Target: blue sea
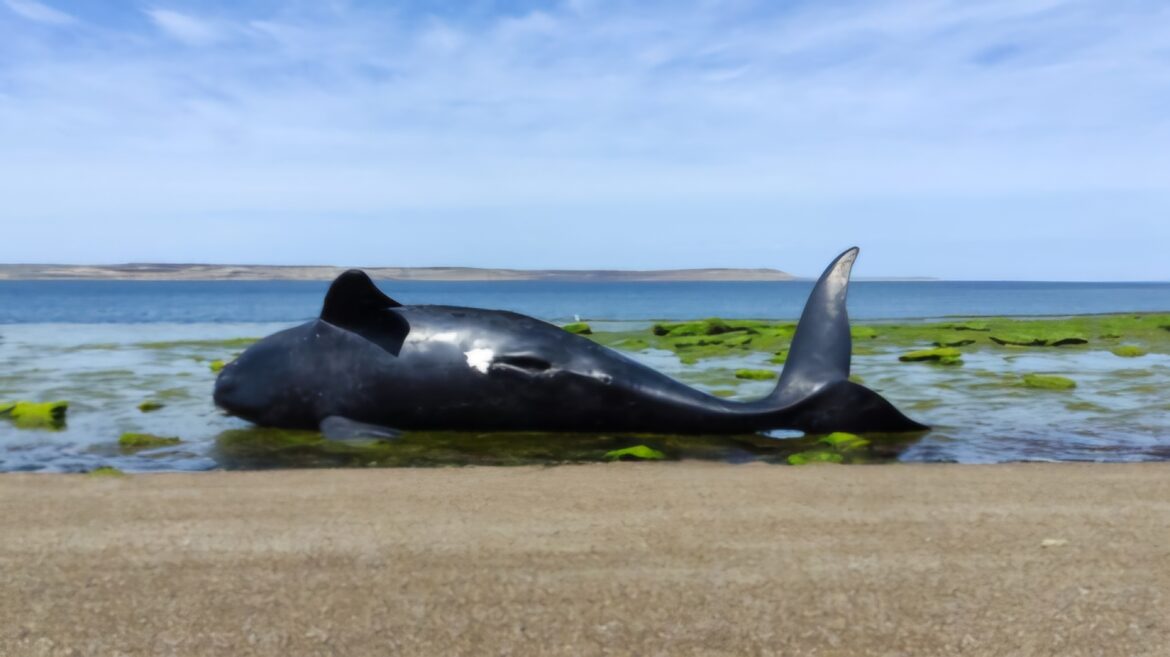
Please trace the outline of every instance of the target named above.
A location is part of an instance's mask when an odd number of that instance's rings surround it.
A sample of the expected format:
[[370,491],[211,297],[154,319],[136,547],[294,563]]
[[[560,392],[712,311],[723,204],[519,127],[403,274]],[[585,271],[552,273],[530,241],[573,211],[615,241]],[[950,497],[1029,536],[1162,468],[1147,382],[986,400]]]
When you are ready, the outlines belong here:
[[[220,449],[234,432],[249,431],[247,423],[221,414],[212,404],[212,360],[231,360],[241,347],[224,339],[261,337],[318,315],[326,282],[241,282],[0,281],[0,400],[69,400],[67,426],[56,430],[22,429],[0,418],[0,471],[76,472],[108,464],[129,471],[199,470],[238,466]],[[904,461],[952,461],[970,463],[1037,460],[1132,461],[1170,459],[1170,354],[1153,353],[1134,359],[1116,357],[1105,343],[1069,350],[970,350],[961,368],[899,363],[898,351],[869,349],[855,354],[852,372],[916,419],[934,428],[882,458]],[[382,282],[382,290],[403,303],[462,305],[513,310],[555,322],[585,319],[604,329],[648,330],[650,320],[714,317],[792,320],[800,315],[811,281],[738,283]],[[899,320],[956,316],[1035,316],[1170,311],[1170,283],[904,282],[858,281],[850,287],[849,309],[853,320]],[[647,365],[698,388],[747,400],[767,394],[774,381],[738,381],[733,375],[737,368],[778,369],[764,352],[685,363],[671,352],[646,349],[627,353]],[[1010,383],[1029,371],[1075,378],[1077,389],[1060,393],[1029,391]],[[117,438],[126,431],[181,437],[178,446],[132,452],[120,449]],[[161,411],[141,412],[137,405],[152,398],[166,401]],[[780,441],[800,440],[782,432],[768,437]]]
[[[552,321],[568,321],[575,318],[612,320],[689,319],[709,317],[775,319],[797,319],[813,282],[677,282],[623,283],[514,281],[502,282],[447,282],[381,281],[380,288],[402,303],[455,305],[507,309]],[[297,281],[0,281],[0,324],[53,323],[258,323],[303,321],[317,314],[328,282]],[[865,320],[975,316],[1037,316],[1131,312],[1170,311],[1170,283],[914,282],[857,282],[850,286],[849,310],[852,318]]]

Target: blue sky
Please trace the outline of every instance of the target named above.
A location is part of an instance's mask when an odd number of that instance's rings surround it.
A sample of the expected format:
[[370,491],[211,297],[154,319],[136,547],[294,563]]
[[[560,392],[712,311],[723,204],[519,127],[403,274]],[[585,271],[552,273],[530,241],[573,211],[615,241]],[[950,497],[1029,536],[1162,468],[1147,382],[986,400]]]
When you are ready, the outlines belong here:
[[94,262],[138,261],[605,268],[771,266],[810,276],[847,245],[863,246],[858,275],[924,275],[966,279],[1167,280],[1170,268],[1170,3],[1151,1],[959,0],[614,3],[580,0],[557,3],[487,2],[109,2],[0,0],[0,262]]

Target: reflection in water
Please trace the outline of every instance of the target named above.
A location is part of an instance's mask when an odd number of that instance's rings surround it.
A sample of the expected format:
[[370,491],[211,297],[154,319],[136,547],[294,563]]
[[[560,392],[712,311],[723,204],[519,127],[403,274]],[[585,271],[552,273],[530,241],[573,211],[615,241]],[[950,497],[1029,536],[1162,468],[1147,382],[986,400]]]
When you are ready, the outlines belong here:
[[392,441],[371,440],[329,441],[316,433],[259,428],[223,431],[217,438],[212,457],[224,469],[248,469],[302,467],[379,467],[475,465],[520,465],[600,462],[614,459],[609,453],[642,444],[662,454],[665,460],[695,459],[736,463],[758,462],[787,463],[794,454],[836,454],[835,462],[872,463],[896,460],[899,454],[921,434],[867,435],[869,445],[842,445],[818,436],[778,439],[760,435],[721,436],[692,436],[649,434],[576,434],[441,432],[409,432]]

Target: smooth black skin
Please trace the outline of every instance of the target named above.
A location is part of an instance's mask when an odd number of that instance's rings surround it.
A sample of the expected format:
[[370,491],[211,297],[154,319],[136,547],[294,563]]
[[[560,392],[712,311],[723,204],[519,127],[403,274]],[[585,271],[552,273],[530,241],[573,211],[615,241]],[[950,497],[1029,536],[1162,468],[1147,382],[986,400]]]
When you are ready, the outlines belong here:
[[364,434],[386,436],[393,430],[439,430],[584,432],[611,431],[659,433],[734,434],[774,429],[796,429],[812,432],[914,431],[926,428],[904,416],[878,394],[848,381],[851,346],[845,300],[849,272],[858,250],[850,249],[835,260],[815,286],[793,340],[790,356],[775,391],[763,399],[744,403],[717,398],[680,383],[617,352],[539,320],[512,312],[431,305],[402,306],[380,292],[362,271],[352,270],[338,277],[327,294],[321,318],[262,339],[225,367],[216,382],[215,403],[227,412],[261,425],[294,428],[320,428],[338,438]]

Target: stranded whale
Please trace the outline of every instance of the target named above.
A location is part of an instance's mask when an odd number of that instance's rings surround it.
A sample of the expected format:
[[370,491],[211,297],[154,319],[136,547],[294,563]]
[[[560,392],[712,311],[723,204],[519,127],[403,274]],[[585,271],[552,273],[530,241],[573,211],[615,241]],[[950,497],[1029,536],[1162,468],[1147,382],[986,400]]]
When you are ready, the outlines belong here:
[[402,430],[619,431],[631,432],[728,434],[790,428],[813,433],[836,431],[911,431],[924,429],[876,393],[849,380],[851,340],[845,302],[849,275],[858,252],[854,247],[835,259],[815,285],[796,329],[785,366],[774,391],[757,401],[739,402],[713,397],[649,368],[617,352],[539,320],[511,312],[447,306],[403,305],[382,294],[364,272],[351,269],[337,278],[327,292],[320,318],[262,339],[225,367],[215,383],[214,402],[227,412],[260,425],[294,428],[320,428],[328,437],[391,436]]

